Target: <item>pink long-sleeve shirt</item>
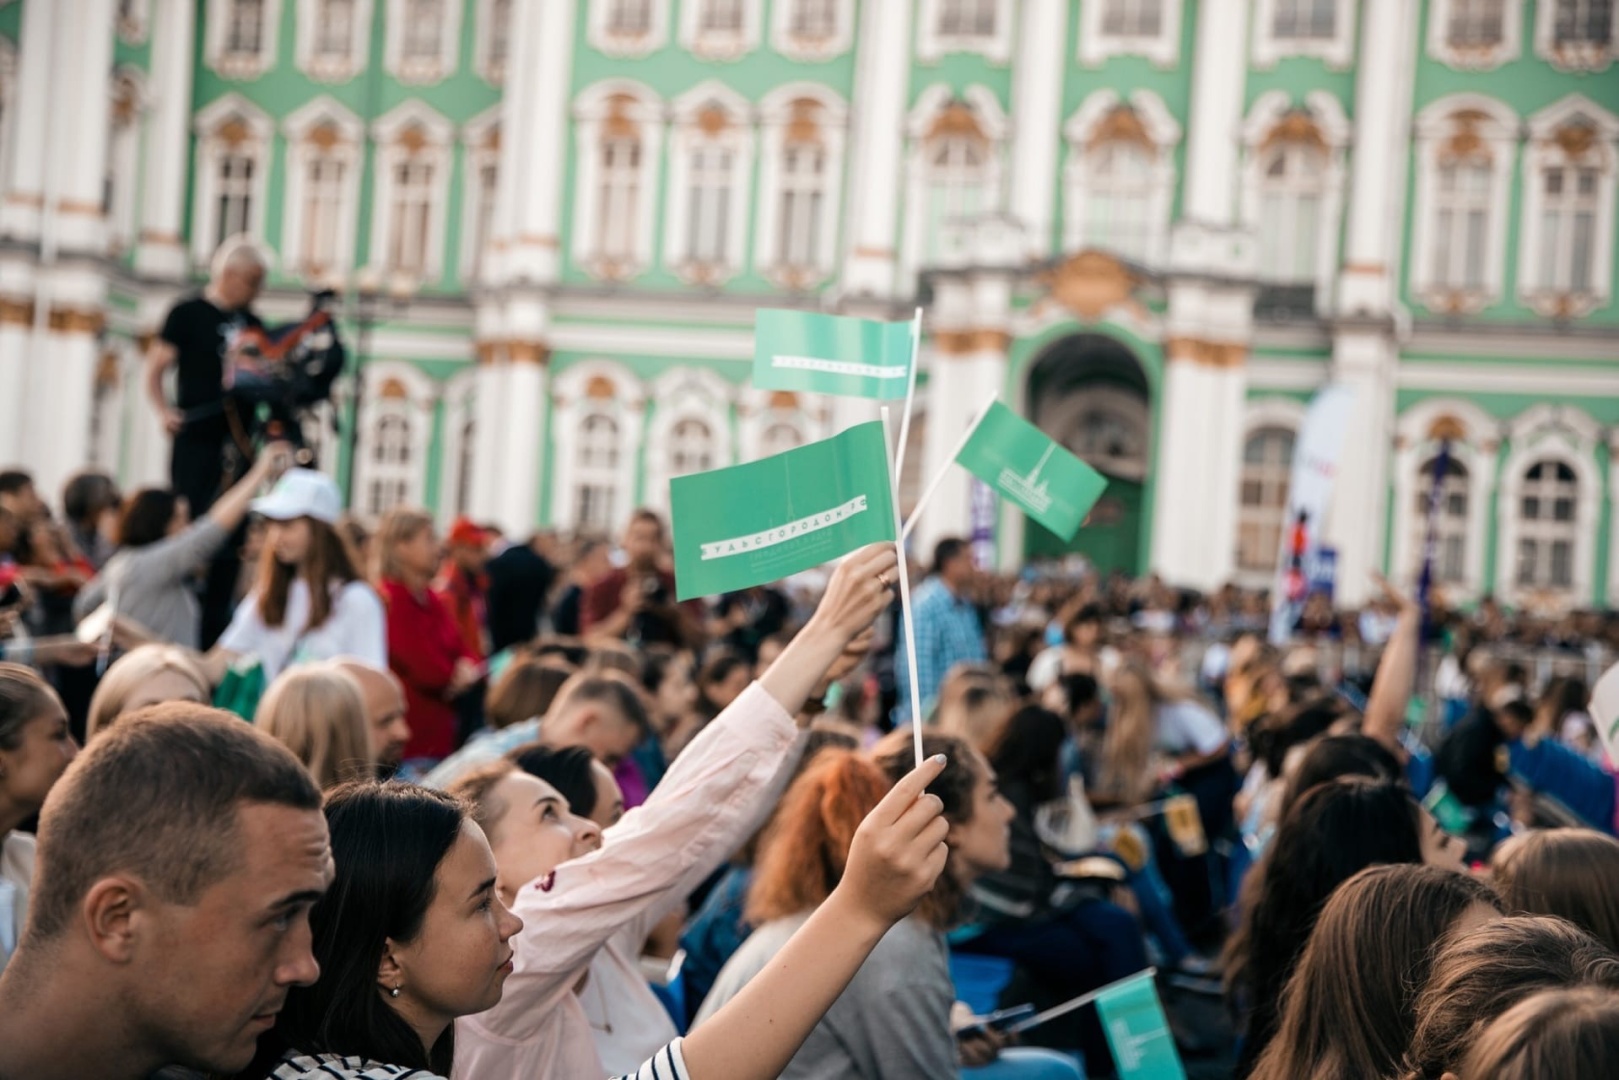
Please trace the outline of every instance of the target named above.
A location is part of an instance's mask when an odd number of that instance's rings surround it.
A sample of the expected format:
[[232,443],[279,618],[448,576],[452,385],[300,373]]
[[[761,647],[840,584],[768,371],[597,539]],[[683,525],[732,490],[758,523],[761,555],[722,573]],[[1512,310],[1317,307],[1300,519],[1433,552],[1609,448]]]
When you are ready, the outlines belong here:
[[[514,941],[515,968],[495,1009],[457,1021],[455,1080],[497,1077],[583,1080],[607,1075],[588,1018],[574,990],[599,956],[606,962],[598,967],[626,969],[647,933],[746,840],[770,812],[800,754],[804,740],[792,716],[755,682],[683,751],[647,801],[605,832],[602,848],[524,886],[512,907],[526,925]],[[629,1024],[638,1016],[664,1015],[644,983],[625,979],[605,988]],[[617,1032],[620,1022],[617,1010],[611,1017]]]

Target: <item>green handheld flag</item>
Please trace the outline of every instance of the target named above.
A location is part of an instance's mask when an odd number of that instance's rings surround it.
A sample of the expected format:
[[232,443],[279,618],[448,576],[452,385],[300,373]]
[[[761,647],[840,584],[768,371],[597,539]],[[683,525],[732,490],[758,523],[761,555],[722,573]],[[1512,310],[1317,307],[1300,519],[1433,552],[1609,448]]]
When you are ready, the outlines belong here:
[[1106,478],[997,400],[985,412],[956,456],[959,463],[1065,541],[1071,539],[1107,485]]
[[760,309],[756,312],[753,384],[757,388],[801,391],[884,400],[905,398],[914,359],[912,322],[892,323],[800,311]]
[[670,493],[677,598],[681,600],[743,589],[794,574],[871,543],[895,540],[886,444],[880,422],[867,422],[825,440],[754,462],[672,479]]
[[1153,982],[1152,976],[1150,971],[1105,989],[1097,996],[1095,1004],[1114,1058],[1120,1080],[1185,1080],[1185,1074]]

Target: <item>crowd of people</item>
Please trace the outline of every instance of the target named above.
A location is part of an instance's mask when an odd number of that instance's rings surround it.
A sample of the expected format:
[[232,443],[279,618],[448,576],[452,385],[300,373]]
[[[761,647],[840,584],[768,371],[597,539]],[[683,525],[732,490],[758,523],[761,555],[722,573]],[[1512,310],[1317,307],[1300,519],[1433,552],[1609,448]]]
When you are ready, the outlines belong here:
[[[0,1080],[191,1077],[505,1080],[509,1078],[1047,1080],[1128,1075],[1094,1006],[1067,1007],[1145,973],[1168,1005],[1168,1029],[1191,1076],[1557,1080],[1603,1075],[1619,1057],[1619,777],[1591,713],[1589,674],[1619,647],[1619,619],[1598,611],[1535,619],[1487,600],[1465,612],[1380,582],[1375,601],[1352,612],[1311,596],[1284,647],[1270,643],[1268,599],[1233,587],[1206,596],[1062,562],[994,575],[956,538],[903,563],[891,544],[859,549],[829,569],[703,601],[678,601],[665,521],[637,510],[618,537],[511,536],[463,517],[442,533],[429,511],[400,506],[373,523],[350,519],[339,487],[279,441],[242,454],[218,384],[221,343],[250,319],[263,261],[238,248],[222,253],[207,291],[178,305],[152,349],[148,387],[176,441],[172,484],[123,494],[105,473],[78,474],[52,508],[25,470],[0,471]],[[896,634],[900,574],[913,582],[916,685]]]

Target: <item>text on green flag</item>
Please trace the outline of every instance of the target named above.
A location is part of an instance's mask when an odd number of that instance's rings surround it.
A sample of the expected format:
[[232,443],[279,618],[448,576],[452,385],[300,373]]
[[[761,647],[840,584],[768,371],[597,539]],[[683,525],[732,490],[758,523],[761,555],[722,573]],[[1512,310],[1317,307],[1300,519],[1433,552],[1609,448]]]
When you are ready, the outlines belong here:
[[1185,1074],[1150,972],[1143,972],[1140,976],[1105,990],[1097,996],[1095,1004],[1116,1065],[1119,1080],[1185,1080]]
[[743,589],[806,570],[865,545],[895,539],[886,444],[881,423],[869,421],[831,438],[750,463],[672,479],[670,493],[677,596],[680,600]]
[[957,456],[959,463],[1065,541],[1071,539],[1107,485],[1106,478],[998,401],[990,405]]
[[802,311],[760,309],[756,312],[753,384],[756,388],[790,390],[879,399],[904,399],[913,360],[912,324],[883,322]]

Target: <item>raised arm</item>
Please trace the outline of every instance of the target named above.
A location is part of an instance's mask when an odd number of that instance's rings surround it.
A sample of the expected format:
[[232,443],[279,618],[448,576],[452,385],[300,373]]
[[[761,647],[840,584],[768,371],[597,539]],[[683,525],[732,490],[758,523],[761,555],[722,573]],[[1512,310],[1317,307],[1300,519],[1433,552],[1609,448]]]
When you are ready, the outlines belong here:
[[1422,609],[1412,598],[1401,592],[1380,575],[1374,575],[1386,597],[1398,605],[1399,613],[1396,626],[1385,645],[1369,694],[1364,715],[1363,734],[1379,741],[1395,753],[1404,756],[1399,735],[1404,727],[1408,706],[1415,689],[1416,673],[1421,645]]
[[682,1050],[690,1080],[768,1080],[779,1075],[885,934],[926,896],[945,866],[948,852],[944,840],[948,827],[938,798],[924,793],[927,784],[941,773],[946,759],[936,755],[900,781],[862,823],[855,835],[845,876],[833,892],[766,967],[714,1015],[683,1040]]

